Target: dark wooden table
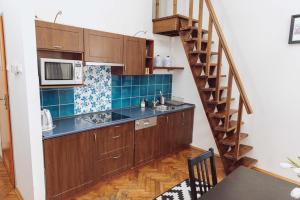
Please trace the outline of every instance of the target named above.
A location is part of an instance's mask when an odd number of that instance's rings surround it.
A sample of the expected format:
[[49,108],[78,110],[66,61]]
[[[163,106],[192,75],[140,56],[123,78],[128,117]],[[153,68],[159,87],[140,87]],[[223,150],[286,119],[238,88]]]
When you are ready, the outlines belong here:
[[292,200],[290,193],[292,189],[296,187],[296,185],[286,182],[270,176],[265,175],[256,171],[244,167],[240,167],[218,184],[217,183],[216,187],[204,195],[199,199],[204,200]]

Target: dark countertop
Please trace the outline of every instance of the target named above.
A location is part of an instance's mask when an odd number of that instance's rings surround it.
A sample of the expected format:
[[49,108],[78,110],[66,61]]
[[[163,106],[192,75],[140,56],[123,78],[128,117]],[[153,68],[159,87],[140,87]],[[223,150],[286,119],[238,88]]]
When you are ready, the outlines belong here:
[[51,131],[43,131],[43,140],[77,133],[81,132],[100,128],[119,124],[137,120],[146,118],[175,112],[196,107],[192,104],[185,104],[180,106],[175,106],[170,110],[162,112],[161,111],[157,111],[151,108],[147,108],[143,109],[139,108],[130,108],[124,109],[110,110],[116,113],[128,116],[129,118],[124,119],[116,121],[99,124],[95,124],[87,121],[82,118],[84,116],[89,114],[80,115],[68,118],[59,119],[54,121],[55,128]]

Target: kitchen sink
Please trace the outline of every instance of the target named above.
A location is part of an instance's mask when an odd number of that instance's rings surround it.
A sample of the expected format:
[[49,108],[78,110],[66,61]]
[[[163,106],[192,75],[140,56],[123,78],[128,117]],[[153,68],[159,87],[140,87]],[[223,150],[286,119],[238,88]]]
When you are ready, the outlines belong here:
[[163,112],[173,110],[175,109],[175,106],[170,106],[162,105],[158,105],[160,106],[156,106],[154,109],[157,111]]

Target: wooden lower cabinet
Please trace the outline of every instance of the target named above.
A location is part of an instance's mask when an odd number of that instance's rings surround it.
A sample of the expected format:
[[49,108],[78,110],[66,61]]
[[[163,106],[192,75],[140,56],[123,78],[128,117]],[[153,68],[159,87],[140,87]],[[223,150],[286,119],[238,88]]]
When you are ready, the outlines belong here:
[[157,158],[174,152],[183,147],[189,145],[192,141],[194,108],[168,114],[158,116],[157,122],[157,126],[152,127],[136,131],[134,129],[134,122],[130,122],[104,128],[100,128],[95,130],[44,140],[44,155],[46,188],[46,195],[48,200],[58,200],[67,199],[78,192],[87,188],[101,179],[106,178],[118,173],[123,172],[135,166],[139,166]]
[[158,117],[157,124],[157,128],[159,131],[158,137],[159,149],[159,156],[162,156],[171,153],[172,151],[173,142],[172,133],[170,130],[169,123],[169,115],[162,115]]
[[133,155],[130,147],[120,149],[112,152],[108,154],[107,155],[104,159],[95,161],[95,178],[99,180],[100,179],[110,176],[114,174],[122,172],[132,167],[133,166],[132,159]]
[[92,184],[93,180],[93,157],[94,153],[93,148],[94,144],[92,132],[82,132],[84,133],[75,134],[56,138],[52,139],[44,140],[44,157],[45,169],[46,189],[46,193],[47,199],[56,200],[64,199],[69,196],[80,191],[81,190],[86,188]]
[[133,165],[134,138],[134,122],[130,122],[114,126],[110,126],[105,128],[98,129],[94,131],[94,138],[96,142],[95,149],[95,180],[99,180],[101,179],[126,170],[132,167]]
[[159,155],[162,156],[173,152],[192,143],[193,130],[194,112],[194,108],[190,109],[187,109],[183,111],[173,113],[164,115],[158,117],[158,125],[157,129],[159,130],[159,135],[158,133],[159,139]]
[[156,141],[157,137],[156,136],[157,128],[158,127],[155,126],[151,127],[135,131],[135,143],[134,162],[135,166],[136,166],[147,163],[148,162],[154,159],[156,155],[155,156],[156,150]]

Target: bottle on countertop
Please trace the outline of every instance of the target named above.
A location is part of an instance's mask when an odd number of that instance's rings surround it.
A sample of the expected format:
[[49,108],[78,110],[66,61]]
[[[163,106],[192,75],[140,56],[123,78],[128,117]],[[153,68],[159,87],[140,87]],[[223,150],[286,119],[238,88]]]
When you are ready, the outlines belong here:
[[163,105],[165,104],[165,98],[162,93],[162,91],[160,91],[160,104]]
[[141,108],[145,108],[146,107],[146,103],[144,99],[142,99],[140,106]]

